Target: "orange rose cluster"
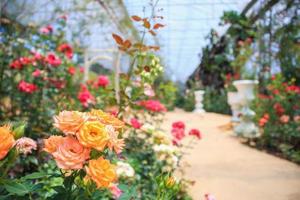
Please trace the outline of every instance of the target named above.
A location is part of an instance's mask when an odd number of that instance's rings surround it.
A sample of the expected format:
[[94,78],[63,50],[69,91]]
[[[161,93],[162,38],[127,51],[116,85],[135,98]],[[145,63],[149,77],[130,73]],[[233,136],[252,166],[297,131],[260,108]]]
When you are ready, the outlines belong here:
[[102,111],[103,110],[93,110],[90,112],[86,113],[75,111],[61,111],[58,116],[54,116],[54,126],[63,132],[65,136],[52,136],[44,140],[44,150],[53,156],[59,168],[66,170],[76,170],[85,168],[87,174],[87,178],[92,180],[96,183],[97,187],[111,187],[113,182],[116,181],[117,177],[115,170],[115,166],[102,157],[94,160],[90,160],[90,153],[92,149],[99,151],[103,151],[107,148],[119,154],[122,150],[125,144],[123,139],[118,138],[120,129],[124,127],[125,123],[112,115]]
[[11,130],[10,126],[1,126],[0,129],[0,144],[1,142],[0,149],[0,160],[2,160],[8,153],[10,149],[14,146],[15,142],[14,135],[13,137],[13,132]]

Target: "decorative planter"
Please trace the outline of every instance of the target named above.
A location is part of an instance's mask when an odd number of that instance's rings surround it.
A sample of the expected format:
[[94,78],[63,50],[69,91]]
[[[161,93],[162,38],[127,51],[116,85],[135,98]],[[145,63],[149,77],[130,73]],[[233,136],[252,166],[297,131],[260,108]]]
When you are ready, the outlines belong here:
[[234,130],[237,135],[240,136],[248,138],[254,138],[259,136],[259,132],[257,127],[256,126],[253,121],[252,121],[255,115],[255,112],[251,110],[249,106],[252,100],[255,98],[254,93],[254,89],[258,82],[257,80],[240,80],[232,82],[237,89],[240,103],[241,107],[242,105],[241,115],[242,115],[240,124],[236,126]]
[[232,116],[231,121],[234,122],[240,122],[239,115],[241,111],[241,107],[240,100],[238,93],[239,92],[228,92],[227,95],[227,101],[231,108],[232,114]]
[[195,109],[193,112],[198,113],[205,113],[205,110],[203,108],[203,99],[205,91],[203,90],[198,90],[194,92],[195,96],[195,102],[196,100]]

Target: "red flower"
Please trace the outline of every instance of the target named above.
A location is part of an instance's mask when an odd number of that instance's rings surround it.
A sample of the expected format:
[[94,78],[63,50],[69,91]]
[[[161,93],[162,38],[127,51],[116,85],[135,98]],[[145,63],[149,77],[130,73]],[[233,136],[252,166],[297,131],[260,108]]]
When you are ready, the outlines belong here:
[[42,34],[48,34],[53,32],[53,27],[51,25],[47,25],[49,26],[43,27],[41,28],[40,31]]
[[171,132],[174,138],[179,141],[183,139],[185,136],[184,129],[180,128],[173,128]]
[[14,69],[22,69],[23,67],[22,63],[18,60],[14,60],[10,65],[11,68]]
[[57,49],[58,51],[63,53],[65,54],[67,58],[71,59],[73,56],[73,51],[72,47],[68,44],[66,43],[64,43],[60,45]]
[[87,87],[85,85],[81,85],[81,89],[79,93],[78,94],[78,98],[81,103],[84,107],[88,107],[90,105],[88,104],[93,104],[95,103],[95,99],[89,91]]
[[18,85],[18,89],[22,92],[31,94],[32,93],[38,89],[36,85],[34,84],[28,83],[22,80],[23,81],[20,81]]
[[279,103],[275,103],[273,107],[275,110],[277,114],[277,115],[281,116],[285,111],[281,104]]
[[67,15],[61,15],[59,18],[65,21],[67,21],[68,18]]
[[177,121],[178,122],[174,122],[172,125],[172,128],[185,129],[185,124],[181,121]]
[[104,87],[106,87],[109,83],[109,78],[108,77],[104,75],[99,75],[101,76],[98,76],[97,86]]
[[39,77],[41,75],[41,71],[38,69],[36,69],[33,73],[32,71],[32,76],[35,77]]
[[139,105],[150,111],[155,112],[165,112],[166,110],[165,106],[162,104],[157,100],[143,100],[145,101],[141,101],[137,103]]
[[203,138],[202,137],[200,131],[197,129],[192,129],[189,131],[189,135],[194,136],[195,136],[199,139]]
[[74,67],[70,67],[68,68],[68,72],[70,75],[74,75],[76,72],[76,68]]
[[300,94],[300,87],[295,85],[289,85],[291,86],[286,86],[286,91],[292,93]]
[[174,139],[173,138],[172,143],[174,146],[179,146],[180,144],[178,140]]
[[53,53],[49,53],[45,59],[46,62],[55,67],[59,66],[61,63],[61,62],[60,58]]
[[278,95],[280,93],[278,89],[275,89],[271,92],[275,95]]
[[268,122],[269,118],[269,114],[265,113],[267,114],[264,114],[262,118],[260,118],[259,122],[259,126],[263,127],[263,125],[264,127],[267,122]]
[[34,60],[28,57],[20,57],[20,58],[13,61],[10,65],[11,68],[14,69],[22,69],[25,65],[32,64]]
[[134,118],[133,117],[130,121],[131,126],[136,129],[140,129],[142,125],[138,120],[139,119]]

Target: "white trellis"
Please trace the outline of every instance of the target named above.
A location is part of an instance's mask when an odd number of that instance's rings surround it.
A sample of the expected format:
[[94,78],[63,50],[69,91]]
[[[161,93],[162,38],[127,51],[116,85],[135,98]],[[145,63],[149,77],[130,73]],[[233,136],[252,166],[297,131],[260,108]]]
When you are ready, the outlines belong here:
[[84,77],[83,81],[85,82],[88,80],[88,76],[90,68],[91,65],[97,61],[101,60],[105,60],[112,61],[113,63],[114,75],[115,95],[116,100],[118,104],[120,103],[119,88],[119,84],[120,62],[121,52],[115,49],[86,49],[84,55]]

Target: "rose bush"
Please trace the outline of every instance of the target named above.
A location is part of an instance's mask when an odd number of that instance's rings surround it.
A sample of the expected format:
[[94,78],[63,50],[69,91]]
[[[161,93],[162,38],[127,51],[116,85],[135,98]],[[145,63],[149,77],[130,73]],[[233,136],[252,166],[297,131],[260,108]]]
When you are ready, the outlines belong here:
[[259,94],[253,107],[257,113],[257,122],[262,131],[262,134],[258,141],[257,146],[265,148],[272,152],[279,153],[283,156],[298,163],[300,162],[300,101],[299,103],[300,96],[300,87],[295,85],[293,80],[289,82],[285,82],[280,74],[274,75],[267,87],[267,92],[264,94]]

